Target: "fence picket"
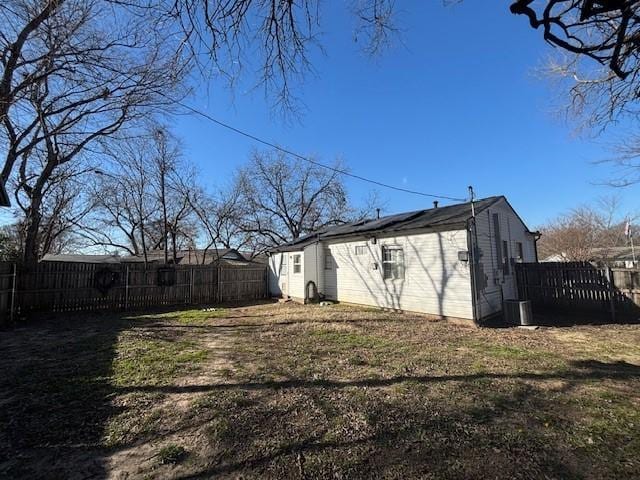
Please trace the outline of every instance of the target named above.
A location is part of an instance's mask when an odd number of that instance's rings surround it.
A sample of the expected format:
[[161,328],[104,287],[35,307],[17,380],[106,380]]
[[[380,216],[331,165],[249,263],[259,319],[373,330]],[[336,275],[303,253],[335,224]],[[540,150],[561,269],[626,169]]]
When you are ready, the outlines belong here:
[[516,274],[518,293],[521,299],[532,301],[534,310],[542,310],[549,309],[565,311],[595,311],[609,314],[614,321],[619,314],[638,316],[640,311],[640,269],[608,268],[596,267],[587,262],[549,262],[547,263],[516,263]]
[[[40,310],[59,312],[73,311],[111,310],[174,305],[206,304],[266,298],[269,294],[266,282],[266,265],[253,264],[247,265],[188,265],[175,267],[175,283],[170,286],[158,286],[158,269],[163,267],[132,264],[100,264],[53,262],[42,263],[33,269],[27,269],[8,262],[0,262],[0,324],[11,317],[14,312],[22,314]],[[117,274],[118,282],[105,292],[100,292],[96,287],[95,279],[97,272],[106,269]]]

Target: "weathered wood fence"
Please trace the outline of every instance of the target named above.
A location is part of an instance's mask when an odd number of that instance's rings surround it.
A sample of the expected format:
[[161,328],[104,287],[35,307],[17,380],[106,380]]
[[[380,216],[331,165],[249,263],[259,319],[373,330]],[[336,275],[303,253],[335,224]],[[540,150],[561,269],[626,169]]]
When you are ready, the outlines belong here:
[[34,311],[50,311],[55,312],[132,309],[173,305],[206,304],[267,298],[268,294],[267,279],[267,267],[258,264],[238,265],[225,265],[145,266],[141,264],[114,264],[43,262],[33,269],[27,269],[12,263],[0,263],[0,324]]
[[619,268],[597,267],[585,262],[545,262],[543,263],[526,263],[516,264],[516,274],[519,298],[523,300],[531,300],[534,312],[553,311],[567,313],[607,313],[613,321],[622,318],[640,318],[640,270]]

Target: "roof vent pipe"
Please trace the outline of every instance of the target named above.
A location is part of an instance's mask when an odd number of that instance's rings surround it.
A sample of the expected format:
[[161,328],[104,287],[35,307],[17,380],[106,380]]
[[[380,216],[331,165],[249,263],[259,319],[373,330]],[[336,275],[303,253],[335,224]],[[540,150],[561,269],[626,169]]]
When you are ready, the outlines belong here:
[[434,201],[433,202],[433,208],[438,208],[438,201],[436,200]]
[[381,218],[380,217],[380,208],[376,208],[376,211],[377,219]]

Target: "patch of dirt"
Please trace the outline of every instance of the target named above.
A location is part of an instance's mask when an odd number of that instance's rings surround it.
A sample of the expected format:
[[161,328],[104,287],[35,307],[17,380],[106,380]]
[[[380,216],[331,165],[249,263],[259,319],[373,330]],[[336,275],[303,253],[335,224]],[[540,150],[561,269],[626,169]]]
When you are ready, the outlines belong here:
[[[175,390],[164,395],[154,408],[170,412],[172,417],[180,418],[189,416],[192,406],[204,395],[207,388],[212,385],[224,383],[226,376],[220,372],[230,372],[234,367],[227,354],[233,341],[233,335],[229,329],[217,329],[218,323],[212,323],[210,329],[203,329],[195,335],[188,335],[208,352],[207,357],[195,373],[177,378],[174,383]],[[197,449],[198,441],[201,436],[201,427],[196,425],[182,429],[173,433],[117,451],[105,458],[109,479],[119,480],[139,477],[146,472],[153,471],[161,477],[165,475],[176,476],[186,471],[182,466],[162,467],[158,465],[157,454],[163,446],[171,444],[183,446],[193,456]],[[166,471],[162,476],[160,470],[171,470],[169,475]]]

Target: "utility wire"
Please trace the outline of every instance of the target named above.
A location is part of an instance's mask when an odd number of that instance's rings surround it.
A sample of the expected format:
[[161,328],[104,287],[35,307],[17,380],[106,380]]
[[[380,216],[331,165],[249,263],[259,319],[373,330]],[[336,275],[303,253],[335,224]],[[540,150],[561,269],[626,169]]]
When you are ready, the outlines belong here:
[[406,193],[433,198],[449,200],[459,202],[466,202],[467,199],[427,193],[403,188],[387,184],[358,175],[339,168],[332,167],[277,145],[219,120],[204,112],[198,110],[180,101],[174,99],[160,92],[156,92],[167,99],[200,116],[205,118],[214,123],[233,132],[280,151],[286,154],[314,165],[340,174],[382,187]]

